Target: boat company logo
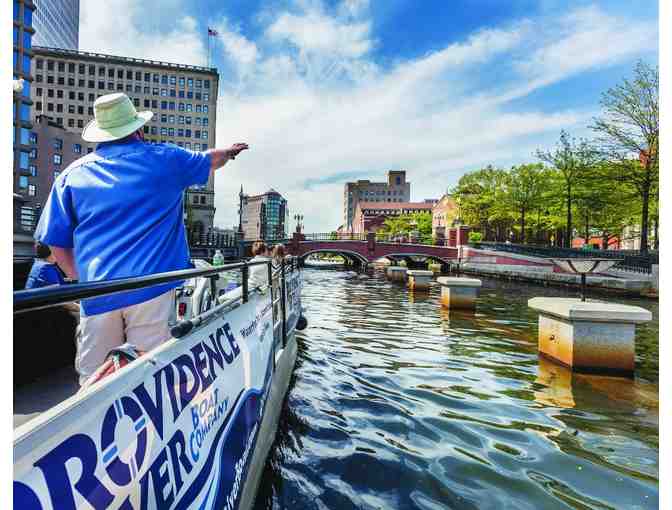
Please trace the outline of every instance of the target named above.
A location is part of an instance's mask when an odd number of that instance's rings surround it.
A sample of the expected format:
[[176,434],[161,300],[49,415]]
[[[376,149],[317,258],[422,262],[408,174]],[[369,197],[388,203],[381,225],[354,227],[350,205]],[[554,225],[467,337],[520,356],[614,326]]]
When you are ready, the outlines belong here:
[[[267,384],[264,376],[272,342],[261,342],[260,338],[268,329],[262,319],[271,309],[269,297],[257,296],[251,306],[241,306],[228,315],[177,341],[134,370],[110,380],[108,387],[83,398],[69,413],[63,413],[44,425],[53,433],[39,435],[46,444],[30,444],[31,434],[26,435],[20,449],[25,454],[17,456],[15,443],[15,508],[34,509],[116,508],[125,510],[155,508],[169,509],[188,508],[201,505],[234,508],[245,472],[249,451],[254,445]],[[260,387],[244,387],[246,381],[260,381]],[[249,359],[260,360],[264,363],[245,363],[243,353]],[[120,389],[112,401],[104,399],[115,394],[114,387]],[[233,331],[240,331],[243,339],[240,343]]]

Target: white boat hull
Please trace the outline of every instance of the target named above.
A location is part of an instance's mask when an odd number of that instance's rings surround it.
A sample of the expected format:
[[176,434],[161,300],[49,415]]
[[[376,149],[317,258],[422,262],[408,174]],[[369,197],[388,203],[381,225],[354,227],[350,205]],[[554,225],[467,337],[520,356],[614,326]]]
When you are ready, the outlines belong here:
[[270,294],[251,293],[249,302],[217,317],[180,339],[173,339],[84,392],[78,394],[16,429],[14,444],[14,507],[24,509],[101,508],[119,509],[248,508],[252,506],[265,461],[274,439],[278,420],[296,358],[295,326],[300,314],[300,274],[288,277],[288,287],[299,289],[287,302],[287,340],[283,349],[282,335],[273,334]]

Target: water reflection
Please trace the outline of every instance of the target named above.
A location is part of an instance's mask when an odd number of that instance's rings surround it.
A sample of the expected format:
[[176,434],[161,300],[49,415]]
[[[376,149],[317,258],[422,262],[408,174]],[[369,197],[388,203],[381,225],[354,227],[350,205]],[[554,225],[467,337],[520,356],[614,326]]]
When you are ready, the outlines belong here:
[[421,295],[389,281],[377,270],[364,279],[340,271],[306,271],[304,298],[310,325],[301,336],[299,357],[271,459],[267,465],[256,509],[323,508],[656,508],[658,500],[658,413],[657,302],[634,302],[653,311],[655,321],[637,329],[637,376],[634,380],[576,374],[537,355],[537,315],[526,307],[527,299],[535,295],[564,295],[564,290],[485,280],[475,312],[441,309],[438,288]]

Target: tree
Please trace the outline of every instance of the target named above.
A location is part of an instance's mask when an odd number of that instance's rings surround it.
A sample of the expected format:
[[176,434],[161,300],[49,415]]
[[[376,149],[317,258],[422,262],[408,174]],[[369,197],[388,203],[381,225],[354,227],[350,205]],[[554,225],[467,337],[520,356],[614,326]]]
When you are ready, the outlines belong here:
[[506,203],[506,193],[509,177],[507,172],[490,166],[467,173],[460,178],[457,185],[451,192],[455,199],[458,206],[460,217],[465,223],[473,227],[483,229],[485,240],[491,240],[494,234],[495,240],[503,240],[511,222],[511,216]]
[[657,203],[657,196],[651,196],[657,193],[659,175],[658,160],[659,136],[659,74],[658,67],[653,68],[640,60],[635,67],[633,80],[624,79],[622,83],[602,94],[603,115],[595,119],[591,127],[597,134],[597,140],[601,153],[612,162],[620,163],[621,171],[617,177],[620,182],[628,182],[637,189],[641,197],[641,236],[640,251],[645,254],[648,250],[649,210],[651,200]]
[[537,157],[551,165],[561,173],[563,184],[563,192],[566,210],[565,247],[571,247],[573,229],[572,218],[573,186],[579,182],[586,172],[596,162],[596,154],[594,150],[586,140],[580,140],[570,139],[569,135],[564,129],[561,133],[559,143],[554,151],[537,151]]
[[514,211],[519,215],[521,232],[520,239],[520,243],[525,243],[526,237],[525,229],[526,227],[526,214],[538,206],[542,196],[543,191],[547,189],[549,181],[548,174],[545,170],[542,164],[524,164],[511,168],[508,192],[508,199]]

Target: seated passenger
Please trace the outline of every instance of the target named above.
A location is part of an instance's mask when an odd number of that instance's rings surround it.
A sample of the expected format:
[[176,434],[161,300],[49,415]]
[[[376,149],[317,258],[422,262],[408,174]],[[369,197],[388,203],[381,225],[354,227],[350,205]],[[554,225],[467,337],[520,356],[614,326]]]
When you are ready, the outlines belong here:
[[272,252],[273,263],[275,266],[279,266],[282,260],[287,256],[285,248],[283,244],[276,244]]
[[[268,266],[260,264],[250,267],[249,270],[248,289],[261,288],[263,291],[268,284]],[[256,241],[252,247],[252,252],[253,258],[248,262],[271,261],[271,255],[266,244],[262,241]]]
[[26,282],[25,289],[31,289],[54,285],[61,285],[65,283],[64,277],[56,262],[55,258],[48,246],[39,242],[35,242],[36,258],[33,264]]

